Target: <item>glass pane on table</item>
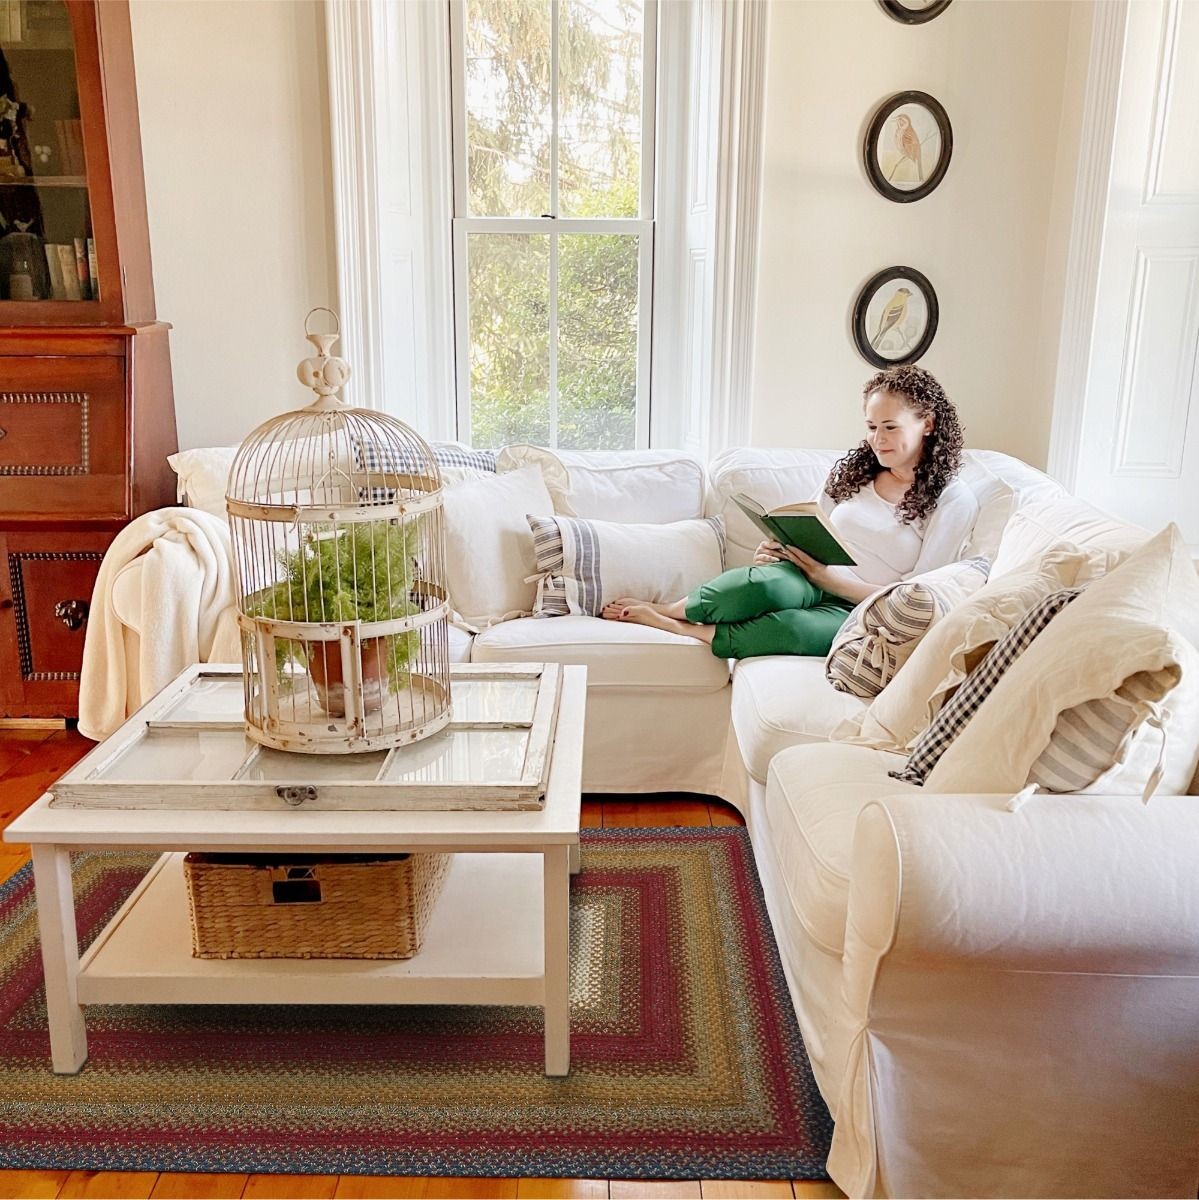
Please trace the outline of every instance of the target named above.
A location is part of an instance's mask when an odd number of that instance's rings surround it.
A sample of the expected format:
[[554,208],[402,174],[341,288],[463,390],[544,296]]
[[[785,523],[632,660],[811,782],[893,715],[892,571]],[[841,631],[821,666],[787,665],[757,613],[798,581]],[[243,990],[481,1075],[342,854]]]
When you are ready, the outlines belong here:
[[489,783],[517,781],[521,778],[529,737],[529,730],[449,730],[395,751],[381,780],[389,782],[438,783]]
[[90,777],[90,781],[100,783],[146,781],[228,781],[255,747],[240,730],[148,730],[112,762]]
[[503,721],[528,722],[532,721],[540,679],[476,679],[467,677],[454,679],[452,683],[452,720],[458,723]]
[[296,783],[306,784],[373,781],[378,775],[387,755],[387,751],[342,755],[325,755],[292,753],[263,747],[238,778],[243,782]]
[[155,720],[162,721],[200,721],[207,720],[241,722],[243,718],[244,698],[243,677],[239,674],[222,677],[198,677],[186,691]]

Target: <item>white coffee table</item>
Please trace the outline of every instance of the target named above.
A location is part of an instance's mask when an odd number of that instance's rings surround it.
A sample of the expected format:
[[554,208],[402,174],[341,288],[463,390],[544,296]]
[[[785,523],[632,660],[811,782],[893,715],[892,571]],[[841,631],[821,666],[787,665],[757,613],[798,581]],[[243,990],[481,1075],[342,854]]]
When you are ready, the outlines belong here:
[[[545,1013],[545,1074],[569,1073],[569,875],[578,862],[581,770],[586,668],[565,667],[562,676],[544,807],[535,811],[338,811],[56,807],[44,795],[5,830],[4,840],[31,844],[46,990],[53,1071],[76,1074],[88,1058],[83,1006],[90,1004],[489,1004],[542,1006]],[[181,858],[188,850],[214,852],[455,853],[449,875],[428,924],[421,952],[409,960],[194,959]],[[157,850],[165,853],[86,952],[79,957],[69,852],[115,848]],[[204,666],[206,676],[239,668]],[[91,752],[102,762],[104,745]]]

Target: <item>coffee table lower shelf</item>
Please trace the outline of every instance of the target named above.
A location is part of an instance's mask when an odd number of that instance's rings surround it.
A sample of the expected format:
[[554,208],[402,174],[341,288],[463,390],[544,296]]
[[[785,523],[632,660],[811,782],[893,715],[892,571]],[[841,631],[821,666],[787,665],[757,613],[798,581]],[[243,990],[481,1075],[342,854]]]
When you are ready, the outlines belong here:
[[80,1004],[486,1004],[545,1005],[542,856],[527,854],[454,854],[443,890],[430,917],[420,953],[407,960],[307,959],[201,959],[191,956],[192,941],[182,853],[163,855],[81,959],[77,981]]

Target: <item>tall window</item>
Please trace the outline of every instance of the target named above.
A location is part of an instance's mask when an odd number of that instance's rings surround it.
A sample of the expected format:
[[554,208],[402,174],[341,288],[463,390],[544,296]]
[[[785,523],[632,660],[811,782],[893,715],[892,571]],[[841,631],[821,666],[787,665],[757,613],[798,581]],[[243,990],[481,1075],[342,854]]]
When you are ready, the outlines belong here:
[[573,449],[623,449],[648,445],[649,332],[653,239],[655,0],[453,0],[452,77],[454,104],[454,270],[458,435],[479,447],[522,441]]

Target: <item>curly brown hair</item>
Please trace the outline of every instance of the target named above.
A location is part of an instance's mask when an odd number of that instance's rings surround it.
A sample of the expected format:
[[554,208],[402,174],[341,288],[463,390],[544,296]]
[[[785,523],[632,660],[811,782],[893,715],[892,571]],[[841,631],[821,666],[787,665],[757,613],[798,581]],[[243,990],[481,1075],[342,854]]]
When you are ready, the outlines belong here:
[[[899,393],[917,416],[933,418],[933,428],[926,438],[920,459],[915,468],[914,479],[896,510],[897,519],[904,524],[925,518],[933,511],[941,494],[961,468],[963,433],[956,409],[939,383],[929,371],[914,365],[898,365],[881,370],[868,380],[862,390],[863,402],[876,391],[883,390]],[[825,494],[837,501],[848,500],[884,470],[868,442],[864,440],[834,464],[825,484]]]

